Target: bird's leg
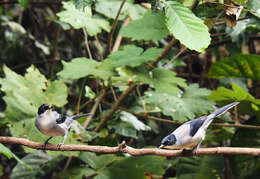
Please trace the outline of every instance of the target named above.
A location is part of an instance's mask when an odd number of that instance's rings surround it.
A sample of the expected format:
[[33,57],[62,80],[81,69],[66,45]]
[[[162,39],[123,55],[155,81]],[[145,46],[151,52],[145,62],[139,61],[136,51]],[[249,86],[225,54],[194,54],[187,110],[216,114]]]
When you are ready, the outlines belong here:
[[49,137],[44,143],[43,146],[43,150],[45,150],[46,146],[48,143],[48,142],[52,137],[53,136]]
[[60,146],[64,144],[67,137],[67,132],[63,137],[63,142],[58,144],[58,146],[57,144],[58,148],[62,147]]
[[198,149],[199,149],[201,144],[203,140],[201,140],[195,148],[194,151],[195,149],[195,154],[197,154]]

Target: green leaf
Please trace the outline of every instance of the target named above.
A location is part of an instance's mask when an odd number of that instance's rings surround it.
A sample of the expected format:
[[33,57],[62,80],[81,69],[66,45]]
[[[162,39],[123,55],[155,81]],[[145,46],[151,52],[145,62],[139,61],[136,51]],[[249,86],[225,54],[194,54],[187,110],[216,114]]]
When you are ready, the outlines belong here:
[[213,64],[207,76],[211,78],[218,78],[237,77],[250,78],[256,80],[260,80],[260,55],[242,54],[230,57],[225,58]]
[[163,50],[164,49],[152,48],[147,49],[149,50],[144,51],[142,48],[134,46],[135,45],[125,45],[123,49],[116,52],[108,56],[109,57],[105,60],[103,65],[108,66],[110,66],[114,68],[125,66],[136,67],[141,65],[147,62],[155,61],[159,55],[160,55]]
[[117,135],[118,134],[122,136],[129,137],[137,139],[137,132],[133,125],[128,122],[121,121],[117,122],[119,121],[113,121],[108,124],[108,128],[111,130],[112,129],[116,130],[114,131]]
[[63,179],[68,179],[66,178],[71,179],[69,178],[74,179],[81,179],[87,177],[93,176],[96,172],[92,169],[89,168],[85,166],[73,166],[71,167],[65,171],[63,171],[58,175]]
[[125,27],[120,31],[121,36],[132,38],[132,40],[151,40],[155,42],[156,44],[158,40],[162,39],[168,36],[169,35],[169,31],[165,24],[165,17],[163,13],[162,12],[156,13],[152,13],[151,11],[147,11],[143,18],[136,20],[132,21]]
[[83,9],[88,6],[91,7],[93,4],[95,0],[73,0],[73,2],[76,8],[81,9]]
[[155,178],[159,178],[163,175],[165,171],[164,172],[163,166],[166,161],[166,157],[156,156],[140,156],[138,157],[128,157],[118,161],[114,163],[110,166],[103,169],[103,171],[98,174],[94,179],[98,179],[117,178],[131,179],[135,178],[142,179],[146,179],[145,172],[157,177],[153,177]]
[[1,89],[6,94],[3,98],[7,106],[5,113],[5,118],[11,121],[20,121],[27,117],[33,117],[36,115],[37,109],[41,104],[45,103],[49,103],[58,106],[62,106],[67,103],[67,88],[65,84],[61,81],[52,81],[54,82],[49,81],[33,66],[27,69],[27,72],[24,77],[15,73],[15,72],[11,71],[8,67],[4,66],[3,71],[4,69],[5,77],[0,79]]
[[8,159],[12,158],[14,154],[9,150],[10,149],[4,146],[4,145],[0,143],[0,153],[1,153],[7,157]]
[[0,153],[4,155],[9,159],[12,158],[16,159],[19,164],[25,167],[27,167],[27,169],[30,169],[31,167],[23,161],[18,158],[14,153],[12,153],[10,149],[4,146],[4,145],[0,143]]
[[192,157],[194,158],[179,158],[177,165],[176,171],[176,175],[178,179],[208,179],[208,178],[212,179],[216,179],[221,178],[224,167],[224,161],[223,156],[204,156],[199,158]]
[[86,85],[85,88],[85,97],[90,98],[88,99],[93,99],[97,96],[96,95],[89,86]]
[[63,3],[63,7],[65,10],[58,13],[57,12],[57,16],[61,19],[59,20],[62,21],[71,25],[76,29],[82,28],[86,28],[87,31],[90,36],[92,36],[96,35],[101,32],[102,29],[106,31],[110,31],[110,27],[109,22],[104,19],[103,19],[100,17],[92,16],[91,7],[86,7],[85,6],[84,11],[77,9],[73,3],[74,2],[68,1],[70,2],[61,2]]
[[[239,105],[239,110],[237,110],[239,114],[255,114],[258,110],[259,112],[260,103],[260,99],[256,99],[251,95],[236,84],[234,83],[232,83],[232,90],[224,87],[218,87],[216,91],[212,91],[208,98],[213,101],[220,102],[223,104],[226,104],[230,102],[237,101],[241,102]],[[255,105],[258,108],[254,108]]]
[[176,95],[178,96],[165,93],[153,92],[147,92],[146,91],[144,101],[145,99],[147,109],[145,110],[154,111],[158,111],[158,108],[164,115],[171,116],[174,120],[179,121],[185,121],[193,119],[198,115],[202,115],[205,114],[213,109],[213,103],[205,98],[207,97],[205,96],[209,95],[210,91],[204,88],[199,88],[197,84],[192,84],[185,88],[182,94]]
[[192,50],[195,50],[199,52],[203,52],[208,46],[209,45],[211,40],[209,32],[207,27],[200,18],[196,17],[189,9],[185,7],[181,4],[175,1],[167,1],[165,4],[166,9],[165,14],[166,12],[166,24],[169,30],[174,36],[177,39],[184,45],[188,48]]
[[91,75],[92,76],[102,79],[106,80],[115,74],[109,66],[101,66],[101,63],[87,58],[82,57],[80,58],[76,58],[72,60],[73,61],[67,63],[67,62],[62,61],[63,66],[63,70],[58,73],[57,75],[65,79],[77,79]]
[[[79,156],[79,158],[90,166],[90,168],[94,169],[96,174],[95,179],[99,179],[118,178],[133,179],[131,178],[145,179],[145,173],[150,173],[158,178],[164,174],[164,169],[162,168],[166,160],[166,158],[165,157],[157,156],[150,156],[128,157],[119,157],[115,155],[96,155],[95,153],[87,152],[82,152]],[[94,174],[93,170],[91,173]]]
[[37,151],[29,154],[23,158],[22,157],[22,161],[30,165],[33,169],[33,170],[26,168],[22,165],[19,163],[13,168],[11,176],[11,179],[18,179],[22,178],[27,179],[39,178],[35,176],[42,172],[43,172],[41,168],[43,164],[44,164],[52,160],[54,158],[39,150]]
[[102,169],[114,162],[120,159],[122,158],[117,156],[113,154],[103,155],[98,156],[94,153],[90,152],[81,152],[79,156],[80,159],[86,163],[92,168],[96,170]]
[[142,122],[137,119],[137,117],[130,113],[123,111],[120,114],[120,119],[125,122],[132,124],[135,129],[138,130],[140,130],[147,131],[152,129],[150,127],[146,125]]
[[259,0],[248,0],[247,5],[247,9],[248,7],[249,12],[253,14],[259,18],[260,18],[260,4]]
[[113,85],[114,84],[118,84],[119,86],[121,81],[122,82],[126,85],[129,81],[133,81],[138,84],[148,84],[152,86],[158,92],[165,92],[171,94],[179,94],[180,92],[180,88],[179,90],[178,85],[182,87],[186,87],[186,84],[184,79],[176,77],[176,73],[170,70],[168,70],[160,68],[156,68],[150,72],[149,73],[145,66],[140,66],[136,68],[129,68],[131,67],[117,69],[120,75],[120,77],[116,77],[112,78]]
[[[110,18],[115,18],[118,12],[120,6],[122,2],[121,0],[97,0],[95,5],[96,7],[96,11]],[[146,9],[141,6],[137,4],[133,4],[133,0],[127,0],[124,5],[121,11],[119,16],[119,20],[123,20],[126,16],[128,16],[133,20],[135,20],[142,17],[146,11]]]
[[184,79],[177,77],[176,78],[176,73],[172,71],[160,68],[154,68],[156,69],[152,70],[152,83],[150,83],[156,90],[158,92],[172,94],[178,94],[180,93],[180,89],[177,86],[186,87],[186,84]]
[[18,2],[25,10],[30,2],[30,0],[18,0]]
[[2,177],[3,173],[3,167],[4,166],[0,165],[0,177]]

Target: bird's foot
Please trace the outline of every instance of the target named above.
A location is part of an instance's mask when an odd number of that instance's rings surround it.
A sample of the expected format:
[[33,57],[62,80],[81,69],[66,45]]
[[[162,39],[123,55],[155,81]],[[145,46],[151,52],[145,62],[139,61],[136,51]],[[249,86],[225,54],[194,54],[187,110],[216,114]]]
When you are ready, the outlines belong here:
[[50,142],[47,141],[43,143],[45,144],[42,145],[42,150],[45,151],[46,147],[46,145]]
[[193,150],[187,149],[182,149],[182,154],[185,155],[190,155],[191,154]]
[[64,143],[60,143],[58,144],[57,145],[57,146],[59,150],[61,146],[65,144]]

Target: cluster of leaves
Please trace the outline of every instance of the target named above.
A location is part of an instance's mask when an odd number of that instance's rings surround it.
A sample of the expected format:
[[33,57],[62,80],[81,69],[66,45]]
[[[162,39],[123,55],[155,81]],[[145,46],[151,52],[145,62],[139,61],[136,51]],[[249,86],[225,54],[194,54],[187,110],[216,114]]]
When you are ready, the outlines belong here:
[[[259,30],[259,10],[260,4],[257,0],[235,1],[245,7],[242,15],[246,20],[238,22],[234,28],[223,26],[213,26],[218,18],[223,18],[221,11],[225,9],[223,4],[213,5],[209,2],[201,2],[195,6],[189,1],[177,1],[151,0],[153,10],[147,9],[131,0],[74,0],[72,1],[62,1],[62,10],[56,13],[57,17],[48,15],[48,19],[58,30],[54,42],[52,34],[43,34],[44,38],[30,30],[10,20],[16,16],[0,14],[0,33],[5,34],[4,39],[0,41],[0,46],[7,51],[0,56],[6,58],[12,49],[20,49],[29,40],[32,46],[25,46],[33,51],[40,59],[57,58],[64,60],[59,64],[30,65],[25,72],[16,72],[7,67],[22,64],[16,60],[11,63],[6,60],[5,65],[1,66],[3,74],[0,79],[2,95],[2,101],[5,105],[4,116],[0,121],[0,127],[8,129],[8,132],[0,132],[1,135],[9,134],[16,137],[26,137],[30,140],[44,142],[47,137],[41,134],[34,126],[35,115],[39,106],[44,103],[49,103],[62,108],[61,111],[68,115],[78,112],[89,112],[100,92],[106,90],[104,101],[114,103],[116,98],[132,83],[136,84],[136,95],[128,95],[122,104],[136,113],[146,113],[178,122],[183,122],[208,113],[214,109],[214,101],[221,105],[236,101],[241,102],[235,112],[240,116],[248,115],[249,119],[245,121],[236,121],[258,126],[260,119],[259,111],[260,101],[256,96],[256,92],[250,89],[247,80],[256,85],[260,78],[260,56],[249,54],[241,54],[241,45]],[[70,176],[74,178],[93,178],[97,179],[121,177],[128,178],[159,178],[168,176],[182,178],[219,178],[231,168],[235,176],[239,178],[255,177],[260,167],[256,160],[246,157],[236,157],[230,158],[230,166],[226,166],[225,158],[218,156],[206,156],[198,158],[166,159],[166,157],[154,156],[135,157],[124,155],[99,155],[92,153],[68,152],[49,152],[45,153],[27,148],[14,149],[25,152],[22,161],[6,147],[0,144],[0,153],[7,157],[16,159],[18,163],[12,170],[11,178],[34,178],[57,174],[64,179]],[[142,121],[134,114],[122,110],[113,115],[100,131],[92,131],[99,125],[100,121],[92,121],[86,130],[82,126],[84,121],[75,122],[65,144],[79,143],[114,146],[126,139],[133,147],[158,146],[162,137],[172,131],[174,127],[161,124],[151,120]],[[190,84],[190,80],[180,77],[182,72],[187,70],[191,73],[196,70],[189,67],[193,64],[186,65],[184,58],[178,59],[178,51],[182,52],[184,46],[188,49],[187,53],[200,52],[210,53],[219,60],[208,70],[207,78],[220,79],[218,88],[214,91],[201,87],[196,83]],[[245,146],[251,143],[250,147],[258,147],[260,143],[258,139],[251,139],[249,135],[260,136],[259,132],[252,133],[252,131],[220,127],[216,129],[211,129],[206,139],[208,145],[217,146],[229,143],[233,146]],[[223,60],[218,48],[207,49],[211,43],[217,42],[223,38],[217,36],[211,39],[211,33],[224,33],[226,38],[230,38],[232,43],[227,45],[226,49],[231,55]],[[113,34],[123,38],[120,48],[112,54],[109,49],[110,44],[109,37],[112,37],[112,43],[116,39]],[[103,118],[111,108],[101,104],[96,113],[97,118]],[[18,0],[19,4],[25,8],[25,12],[31,10],[30,0]],[[74,156],[69,168],[65,171],[60,167],[68,158]],[[239,173],[248,159],[248,166],[255,166],[249,172],[245,171],[242,177]],[[166,50],[172,44],[171,37],[180,42],[170,51]],[[0,163],[0,176],[6,171],[5,164]],[[22,56],[30,59],[29,50],[22,50]],[[128,17],[132,20],[127,26],[121,25]],[[85,47],[87,42],[87,52],[73,52]],[[58,137],[50,141],[57,144],[62,139]],[[222,120],[226,122],[235,123],[226,116]],[[42,24],[47,24],[46,19],[39,18]],[[78,36],[82,29],[85,35]],[[36,37],[40,39],[45,43],[37,42]],[[7,40],[12,43],[4,45]],[[19,58],[14,52],[12,56]],[[43,29],[33,29],[43,32]],[[77,102],[77,111],[74,110]]]

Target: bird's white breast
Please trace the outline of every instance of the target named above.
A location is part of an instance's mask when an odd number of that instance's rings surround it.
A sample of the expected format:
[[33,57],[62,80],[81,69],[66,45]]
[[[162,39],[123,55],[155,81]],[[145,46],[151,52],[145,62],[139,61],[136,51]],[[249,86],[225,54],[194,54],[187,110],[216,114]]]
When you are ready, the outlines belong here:
[[36,127],[44,134],[48,136],[64,136],[66,131],[58,125],[57,126],[56,122],[55,118],[53,118],[53,115],[51,119],[50,116],[46,115],[44,117],[40,117],[38,116],[35,122]]

